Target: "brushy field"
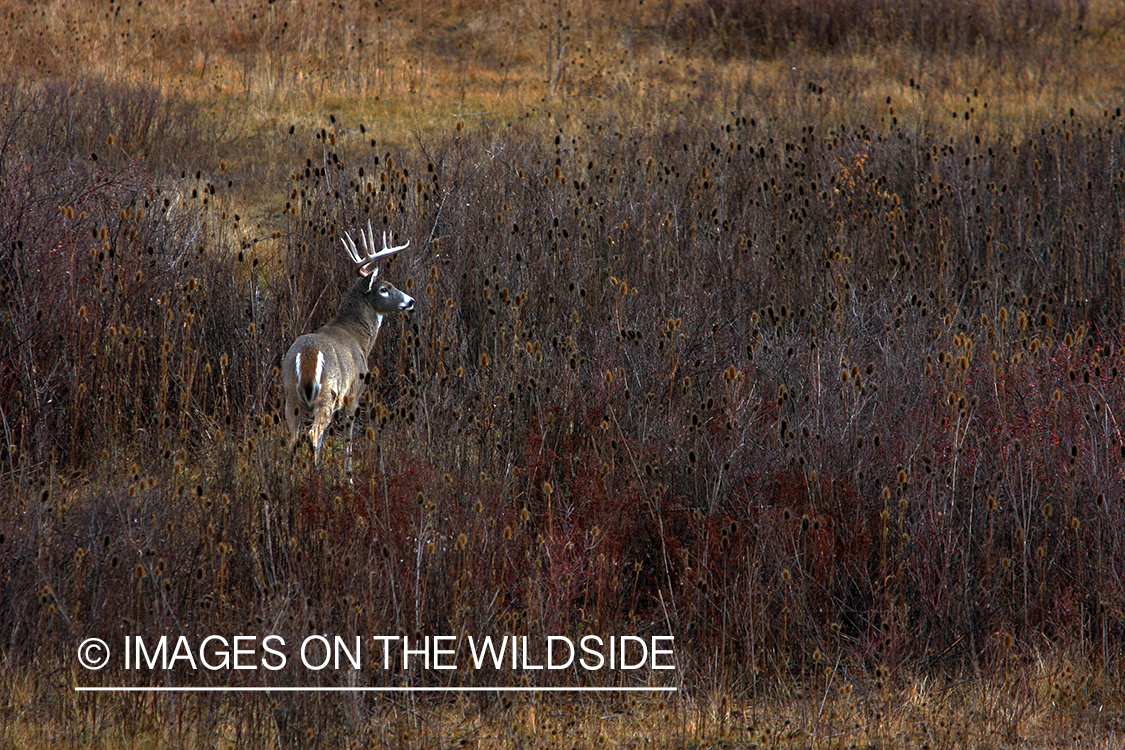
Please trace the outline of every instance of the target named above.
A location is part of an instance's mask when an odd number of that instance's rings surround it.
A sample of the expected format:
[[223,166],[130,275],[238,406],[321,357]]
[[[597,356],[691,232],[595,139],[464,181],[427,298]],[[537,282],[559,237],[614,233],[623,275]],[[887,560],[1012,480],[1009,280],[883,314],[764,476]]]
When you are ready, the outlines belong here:
[[[528,3],[495,12],[485,3],[111,3],[95,6],[6,2],[0,109],[0,746],[405,746],[1114,747],[1125,735],[1125,119],[1124,8],[1115,2],[795,2]],[[292,645],[312,634],[378,636],[675,636],[675,671],[382,669],[234,670],[81,668],[76,649],[86,639],[205,637],[276,634]],[[389,319],[376,345],[348,481],[341,434],[329,434],[322,466],[286,451],[278,366],[292,339],[328,320],[351,280],[338,237],[368,223],[412,245],[382,272],[419,301],[414,313]],[[75,686],[502,687],[679,687],[675,694],[386,693],[76,694]]]

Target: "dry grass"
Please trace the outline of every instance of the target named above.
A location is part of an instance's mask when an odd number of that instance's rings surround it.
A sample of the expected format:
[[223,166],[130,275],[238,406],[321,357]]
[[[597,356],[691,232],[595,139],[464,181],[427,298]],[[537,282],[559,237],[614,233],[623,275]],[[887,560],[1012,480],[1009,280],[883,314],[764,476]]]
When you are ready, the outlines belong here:
[[[295,123],[319,127],[328,113],[342,113],[385,130],[395,142],[404,142],[412,131],[450,124],[458,118],[514,121],[529,111],[583,118],[612,112],[639,121],[687,107],[716,115],[749,108],[783,113],[806,84],[825,88],[821,101],[851,116],[884,116],[886,96],[892,97],[900,117],[937,122],[965,109],[965,94],[975,90],[1003,121],[1032,122],[1064,105],[1095,115],[1120,94],[1122,6],[1116,2],[943,2],[902,8],[871,0],[836,0],[829,10],[770,2],[702,0],[644,4],[599,0],[558,3],[531,0],[510,4],[499,13],[488,4],[468,2],[244,3],[225,0],[198,10],[187,3],[155,2],[93,6],[60,2],[7,4],[7,69],[38,75],[93,75],[150,82],[212,108],[238,107],[241,127]],[[753,58],[722,49],[771,45],[770,56]],[[780,43],[741,23],[754,18],[788,41]],[[931,36],[929,28],[959,28],[958,34]],[[861,20],[880,16],[898,20],[882,25]],[[919,37],[893,23],[917,24]]]
[[[931,747],[1015,748],[1020,747],[1114,748],[1125,733],[1125,717],[1109,708],[1121,698],[1105,685],[1073,680],[1075,666],[1053,658],[993,679],[945,679],[906,674],[893,676],[884,668],[858,674],[829,669],[823,678],[809,682],[784,681],[749,696],[720,691],[661,698],[618,696],[579,700],[551,696],[501,695],[442,700],[386,698],[371,704],[337,696],[325,701],[308,700],[294,712],[305,722],[291,728],[302,739],[316,737],[310,744],[439,748],[454,746],[563,748],[582,747],[756,747],[760,748]],[[110,701],[68,697],[63,689],[29,685],[27,680],[13,683],[5,740],[15,747],[173,747],[270,747],[282,742],[274,723],[278,701],[253,696],[156,698],[125,707]],[[68,721],[44,723],[38,709],[48,692],[61,700],[55,710]],[[323,715],[349,716],[347,734],[323,723]],[[181,729],[170,737],[167,721],[179,722]]]
[[[499,13],[486,3],[3,3],[6,71],[0,90],[0,677],[0,746],[409,746],[1110,747],[1122,741],[1125,622],[1125,382],[1125,234],[1120,3],[971,3],[905,5],[839,0],[817,17],[807,2],[516,3]],[[366,634],[676,635],[676,674],[642,673],[642,684],[680,683],[673,697],[229,695],[127,696],[74,694],[76,684],[441,686],[451,678],[425,669],[328,673],[83,670],[74,656],[85,637],[272,633]],[[414,243],[384,271],[419,300],[417,313],[388,322],[371,360],[379,366],[358,424],[356,482],[346,482],[338,436],[327,438],[325,467],[285,454],[276,367],[291,340],[328,318],[346,284],[336,237],[369,220]],[[558,671],[531,682],[554,686],[626,684],[621,674]],[[457,673],[458,685],[508,685],[512,674]]]

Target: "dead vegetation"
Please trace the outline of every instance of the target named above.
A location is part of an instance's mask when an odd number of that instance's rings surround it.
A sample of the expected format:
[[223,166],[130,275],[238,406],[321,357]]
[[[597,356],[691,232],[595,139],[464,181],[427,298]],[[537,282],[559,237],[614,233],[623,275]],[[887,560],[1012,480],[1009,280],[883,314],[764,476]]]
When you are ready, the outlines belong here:
[[[1118,5],[1026,4],[1024,16],[973,15],[977,41],[863,29],[852,16],[885,6],[838,2],[832,35],[794,9],[786,45],[733,22],[775,4],[702,4],[526,3],[498,16],[483,5],[213,3],[196,15],[170,2],[135,5],[6,4],[9,65],[0,100],[0,416],[3,513],[0,522],[0,737],[12,746],[62,745],[632,745],[1102,747],[1121,740],[1125,546],[1122,189]],[[74,685],[442,686],[451,678],[425,669],[282,672],[84,670],[75,651],[86,637],[245,635],[380,635],[675,635],[675,676],[645,670],[639,684],[679,684],[674,696],[226,694],[155,696],[74,694]],[[413,245],[387,268],[418,309],[385,325],[356,432],[355,483],[345,480],[341,436],[327,437],[322,468],[286,454],[278,365],[292,339],[329,319],[349,283],[337,237],[369,220]],[[634,684],[621,673],[560,670],[528,678],[551,688]],[[458,671],[455,684],[488,688],[511,683],[509,673]],[[967,25],[972,3],[907,6]]]

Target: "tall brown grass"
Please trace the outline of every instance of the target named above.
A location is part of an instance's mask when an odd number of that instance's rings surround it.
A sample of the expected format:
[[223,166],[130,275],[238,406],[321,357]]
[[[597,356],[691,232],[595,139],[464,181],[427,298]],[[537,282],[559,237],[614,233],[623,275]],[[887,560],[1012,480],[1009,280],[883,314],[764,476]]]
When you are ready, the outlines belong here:
[[[724,79],[691,88],[698,108],[641,98],[631,83],[597,106],[551,64],[578,54],[573,39],[521,63],[539,71],[542,97],[518,119],[509,110],[422,127],[399,109],[386,129],[375,117],[373,82],[355,108],[302,113],[296,75],[267,99],[262,69],[312,65],[313,53],[382,9],[360,7],[305,14],[267,4],[253,24],[304,23],[292,39],[244,38],[246,90],[226,89],[219,74],[240,10],[216,3],[209,100],[193,85],[135,78],[137,54],[94,76],[10,74],[3,88],[0,253],[0,471],[0,661],[9,695],[5,742],[297,745],[392,742],[411,745],[631,742],[825,746],[838,743],[1010,746],[1028,741],[1104,745],[1119,734],[1121,651],[1125,439],[1121,433],[1123,333],[1121,111],[1086,98],[1042,114],[1018,94],[993,100],[998,78],[957,94],[956,119],[940,112],[923,78],[881,103],[870,97],[902,83],[781,72],[739,93]],[[137,698],[72,694],[74,685],[446,685],[435,671],[366,668],[346,675],[246,672],[82,670],[74,650],[86,638],[270,633],[298,642],[306,635],[675,635],[678,694],[669,699],[551,700],[495,695],[477,701],[308,695]],[[420,301],[415,314],[386,323],[357,431],[355,483],[343,477],[340,437],[327,438],[325,467],[285,452],[276,366],[292,338],[329,318],[347,284],[337,237],[368,220],[413,244],[382,271]],[[647,28],[645,48],[688,53],[654,18],[677,19],[673,6],[642,11],[606,6],[607,28]],[[464,4],[415,14],[423,39],[503,24]],[[135,53],[136,30],[171,10],[149,5],[90,20],[129,32],[112,43]],[[536,675],[537,686],[623,685],[621,674],[566,671]],[[64,33],[80,10],[50,6],[13,26]],[[458,685],[495,688],[510,675],[459,671]],[[429,81],[471,76],[454,54]],[[571,34],[593,3],[555,12]],[[388,9],[383,24],[403,23],[410,10]],[[694,75],[685,56],[668,80]]]

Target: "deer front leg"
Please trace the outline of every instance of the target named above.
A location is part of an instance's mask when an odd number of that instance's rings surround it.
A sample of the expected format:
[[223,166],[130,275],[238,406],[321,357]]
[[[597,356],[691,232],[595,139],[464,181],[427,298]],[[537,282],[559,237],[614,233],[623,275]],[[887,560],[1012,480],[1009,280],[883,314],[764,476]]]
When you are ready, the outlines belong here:
[[350,479],[352,473],[352,467],[351,458],[354,427],[355,420],[360,400],[358,394],[354,395],[349,394],[345,399],[344,416],[347,426],[345,441],[346,461],[346,472]]

